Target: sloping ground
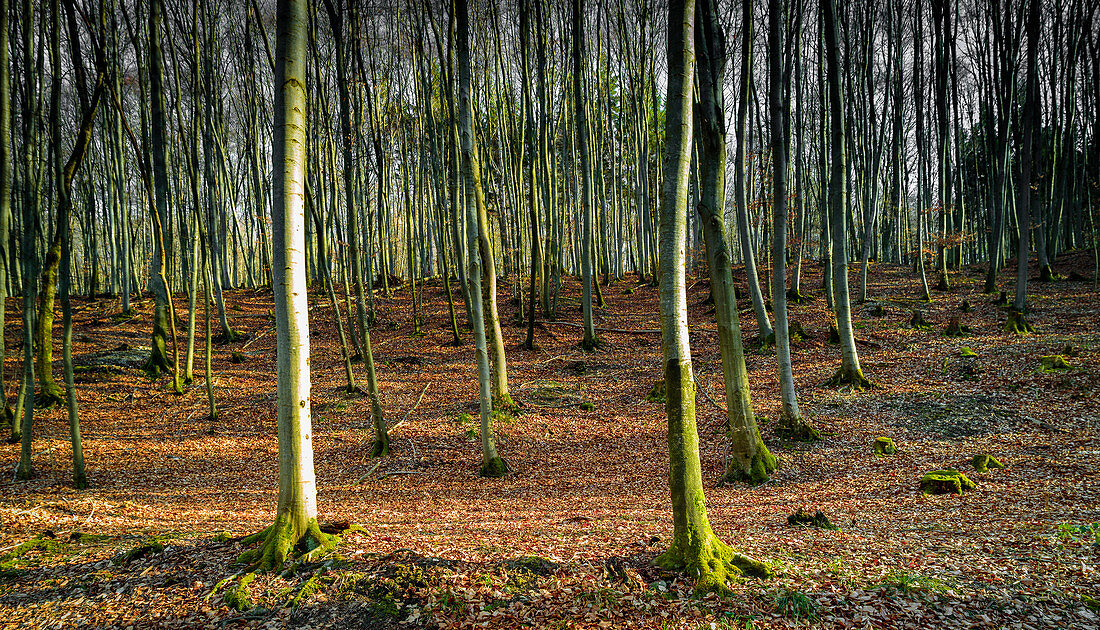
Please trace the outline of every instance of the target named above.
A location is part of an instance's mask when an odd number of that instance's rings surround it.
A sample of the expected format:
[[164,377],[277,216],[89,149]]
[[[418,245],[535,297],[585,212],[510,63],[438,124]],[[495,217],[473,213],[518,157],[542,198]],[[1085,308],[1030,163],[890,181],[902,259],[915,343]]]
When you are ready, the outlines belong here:
[[[505,325],[512,392],[525,409],[517,419],[497,422],[499,448],[515,472],[502,480],[480,480],[476,426],[460,414],[477,412],[472,346],[450,347],[439,284],[427,285],[425,335],[413,336],[408,292],[376,297],[379,318],[372,335],[387,419],[393,425],[393,455],[380,463],[368,461],[369,404],[360,396],[346,397],[331,311],[322,294],[312,296],[314,442],[322,519],[362,524],[341,549],[348,566],[311,566],[292,576],[261,576],[246,587],[256,609],[230,610],[238,545],[217,539],[259,530],[271,521],[277,496],[273,353],[269,293],[231,292],[231,321],[252,339],[215,347],[215,390],[221,415],[210,421],[202,378],[179,398],[125,364],[85,373],[79,391],[91,490],[68,488],[68,428],[63,409],[36,415],[35,467],[40,477],[30,482],[0,481],[0,557],[48,530],[55,536],[7,562],[0,583],[0,624],[35,627],[202,627],[401,627],[443,625],[502,627],[744,627],[804,626],[811,619],[823,627],[1097,627],[1091,597],[1100,596],[1099,551],[1091,526],[1099,522],[1098,299],[1088,282],[1034,283],[1034,336],[1017,337],[1002,331],[1006,314],[981,293],[980,269],[954,274],[955,289],[922,306],[907,270],[882,265],[872,269],[871,295],[884,306],[881,317],[864,308],[855,314],[864,372],[880,386],[865,393],[824,389],[840,358],[827,341],[829,320],[823,298],[791,310],[812,336],[793,345],[800,402],[828,439],[815,445],[778,443],[765,419],[762,432],[783,466],[765,486],[707,488],[710,520],[725,541],[773,564],[777,578],[738,583],[731,598],[694,600],[682,580],[647,566],[671,534],[663,407],[643,401],[660,373],[656,288],[621,281],[603,289],[611,306],[597,313],[606,350],[592,356],[580,352],[576,284],[566,284],[557,321],[537,330],[540,350],[522,350],[523,330]],[[724,466],[721,364],[704,280],[697,278],[690,291],[704,477],[712,484]],[[78,302],[76,356],[146,343],[149,304],[132,320],[115,322],[116,303]],[[1007,468],[970,476],[979,487],[963,496],[923,496],[916,487],[923,472],[948,467],[966,470],[976,453],[995,454]],[[754,349],[747,358],[757,414],[774,419],[779,407],[773,354]],[[826,512],[839,531],[787,527],[786,516],[800,507]],[[1041,371],[1039,356],[1062,353],[1072,344],[1071,370]],[[870,451],[875,436],[894,437],[901,452],[881,459]],[[922,307],[934,331],[909,329],[910,308]],[[952,315],[973,331],[963,339],[940,334]],[[156,537],[147,555],[115,564],[111,559]],[[537,573],[511,561],[526,555],[547,558]],[[820,269],[810,265],[804,287],[820,286]],[[0,457],[14,465],[19,446],[3,445]],[[754,318],[742,315],[746,338],[756,337]],[[8,327],[8,349],[18,348],[19,329]],[[69,541],[72,532],[108,536]],[[229,363],[232,352],[243,352],[244,364]],[[19,362],[8,361],[6,375],[18,374]],[[517,308],[502,298],[505,317]]]

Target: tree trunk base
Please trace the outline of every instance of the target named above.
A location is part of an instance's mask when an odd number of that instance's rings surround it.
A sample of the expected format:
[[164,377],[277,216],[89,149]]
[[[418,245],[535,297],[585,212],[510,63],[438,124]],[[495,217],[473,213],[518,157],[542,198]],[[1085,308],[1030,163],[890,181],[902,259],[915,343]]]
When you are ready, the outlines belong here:
[[519,406],[514,401],[508,392],[501,393],[493,398],[493,410],[509,413],[514,413],[519,411]]
[[1054,273],[1050,265],[1044,265],[1040,267],[1040,273],[1039,282],[1051,282],[1055,281],[1059,279],[1058,275]]
[[483,463],[480,470],[479,475],[486,478],[500,478],[511,472],[506,462],[501,457],[496,457]]
[[863,391],[867,389],[873,389],[876,385],[864,376],[861,369],[848,369],[841,367],[830,379],[825,382],[825,386],[830,387],[838,387],[846,385],[857,391]]
[[730,483],[742,482],[757,485],[770,481],[770,475],[778,468],[778,461],[758,437],[755,454],[746,466],[744,460],[735,456],[731,458],[725,472],[720,480],[719,485]]
[[1034,333],[1034,328],[1025,318],[1023,314],[1017,311],[1011,311],[1008,315],[1008,319],[1005,326],[1006,331],[1019,335],[1024,335]]
[[261,531],[246,537],[241,541],[243,545],[252,545],[259,542],[260,546],[244,552],[236,562],[249,565],[246,572],[278,570],[293,553],[307,561],[335,547],[341,539],[338,535],[326,534],[321,531],[316,519],[310,519],[305,531],[295,537],[289,515],[283,514],[277,517],[274,524]]
[[582,350],[587,353],[593,353],[602,349],[604,345],[603,341],[597,337],[594,337],[590,340],[586,338],[581,341],[579,345]]
[[812,302],[815,298],[809,295],[803,294],[799,291],[791,287],[786,293],[787,299],[789,304],[795,304],[800,305]]
[[776,435],[782,438],[794,441],[805,442],[812,442],[819,441],[823,438],[820,433],[801,417],[791,417],[785,414],[780,417],[775,430]]
[[773,574],[766,564],[735,552],[710,532],[708,526],[706,532],[700,532],[701,536],[693,536],[691,531],[677,537],[670,549],[653,560],[653,564],[663,569],[685,573],[695,579],[695,594],[700,595],[712,592],[722,594],[729,593],[729,578],[744,575],[768,579]]
[[947,291],[951,290],[951,284],[947,272],[943,272],[940,276],[936,286],[936,290],[941,291]]
[[43,386],[41,391],[34,396],[34,404],[36,409],[44,410],[53,408],[67,402],[66,396],[56,384]]
[[384,457],[390,454],[390,441],[388,433],[383,432],[375,437],[372,443],[369,459],[370,458]]

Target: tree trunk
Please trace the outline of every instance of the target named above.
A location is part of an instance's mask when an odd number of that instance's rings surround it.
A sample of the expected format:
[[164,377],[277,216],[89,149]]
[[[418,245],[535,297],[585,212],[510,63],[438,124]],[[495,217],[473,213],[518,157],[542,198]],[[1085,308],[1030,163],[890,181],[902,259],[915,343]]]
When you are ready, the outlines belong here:
[[[455,7],[457,22],[457,48],[459,79],[458,125],[461,145],[461,187],[464,191],[465,221],[469,255],[467,257],[467,282],[470,299],[470,316],[475,340],[480,398],[480,428],[483,459],[480,474],[485,477],[499,477],[509,472],[507,464],[497,453],[492,429],[493,395],[493,377],[490,367],[482,295],[482,267],[494,263],[483,248],[481,257],[477,253],[487,242],[486,231],[483,227],[484,203],[473,137],[473,117],[467,0],[456,0]],[[496,275],[490,270],[485,270],[485,276],[491,283]]]
[[307,557],[321,553],[334,539],[320,532],[317,522],[316,489],[311,438],[309,339],[308,310],[305,261],[305,189],[307,100],[305,79],[307,62],[306,43],[307,3],[303,0],[279,0],[277,18],[279,35],[276,46],[275,93],[272,157],[275,173],[272,184],[273,282],[276,324],[279,467],[279,495],[276,519],[272,526],[245,539],[246,544],[263,541],[261,546],[243,554],[240,561],[253,563],[251,567],[268,570],[280,567],[300,540],[309,538]]

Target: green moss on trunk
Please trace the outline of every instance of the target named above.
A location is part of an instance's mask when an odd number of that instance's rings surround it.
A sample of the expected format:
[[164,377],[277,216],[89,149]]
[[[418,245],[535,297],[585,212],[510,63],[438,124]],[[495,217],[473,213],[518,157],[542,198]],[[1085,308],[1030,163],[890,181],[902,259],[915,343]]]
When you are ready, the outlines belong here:
[[304,531],[296,532],[293,522],[289,515],[284,513],[279,515],[273,525],[243,539],[242,544],[246,546],[261,543],[258,547],[246,551],[238,559],[238,563],[249,564],[248,571],[271,571],[281,568],[288,558],[296,556],[309,560],[335,547],[340,541],[339,535],[322,533],[315,518],[309,520]]
[[770,476],[778,467],[778,460],[767,448],[760,437],[758,430],[755,437],[756,445],[755,452],[751,459],[747,462],[737,456],[731,457],[719,484],[742,482],[758,485],[770,481]]
[[499,457],[495,457],[483,463],[479,473],[481,477],[492,478],[497,478],[502,477],[510,472],[510,470],[505,460]]
[[761,578],[768,578],[772,576],[772,572],[765,563],[737,553],[712,534],[707,526],[705,532],[700,533],[691,529],[678,533],[671,547],[653,561],[655,565],[666,570],[685,573],[695,579],[695,592],[699,595],[712,592],[726,594],[730,590],[728,585],[730,580],[744,575]]
[[1034,333],[1034,328],[1025,318],[1023,314],[1018,311],[1010,311],[1008,315],[1008,319],[1005,326],[1006,331],[1019,335],[1024,335]]
[[801,416],[793,417],[787,414],[780,415],[775,431],[776,435],[782,438],[794,441],[805,442],[813,442],[822,440],[821,433],[813,427]]
[[825,382],[825,386],[830,387],[838,387],[846,385],[857,391],[863,391],[867,389],[873,389],[876,385],[864,376],[861,369],[853,369],[842,366],[830,379]]

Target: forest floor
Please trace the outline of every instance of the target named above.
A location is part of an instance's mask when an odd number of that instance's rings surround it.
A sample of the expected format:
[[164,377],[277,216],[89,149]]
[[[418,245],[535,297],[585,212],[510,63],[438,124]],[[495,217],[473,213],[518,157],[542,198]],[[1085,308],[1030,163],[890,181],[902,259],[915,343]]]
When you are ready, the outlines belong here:
[[[211,421],[201,375],[182,395],[172,395],[166,379],[151,382],[120,347],[148,345],[151,302],[143,299],[132,318],[118,318],[119,300],[76,301],[74,354],[81,369],[78,391],[90,490],[71,488],[69,429],[64,408],[35,413],[34,480],[12,481],[19,445],[0,445],[6,472],[0,480],[0,627],[199,628],[289,627],[336,628],[488,627],[583,628],[901,627],[1098,628],[1100,599],[1100,300],[1093,288],[1091,251],[1060,258],[1056,272],[1077,271],[1089,280],[1030,284],[1032,336],[1005,333],[1006,311],[981,292],[983,269],[967,267],[951,275],[953,288],[922,304],[910,269],[873,264],[868,303],[854,309],[863,370],[878,386],[864,393],[822,386],[839,365],[838,349],[827,342],[829,323],[818,264],[807,263],[802,283],[817,300],[790,308],[811,336],[792,345],[795,377],[803,410],[827,437],[814,445],[779,441],[772,432],[779,404],[774,352],[758,348],[755,318],[741,301],[753,400],[765,440],[782,465],[762,486],[716,486],[725,453],[721,363],[705,278],[688,278],[703,469],[711,524],[723,541],[771,565],[775,578],[737,580],[729,596],[695,598],[685,577],[658,571],[649,563],[672,537],[664,408],[645,399],[661,372],[657,289],[628,279],[603,287],[609,306],[596,311],[604,348],[593,355],[580,351],[578,283],[566,282],[555,321],[539,325],[536,351],[520,348],[525,330],[511,325],[517,306],[501,296],[511,389],[523,412],[496,422],[499,450],[513,471],[502,479],[480,479],[476,416],[477,384],[472,344],[452,347],[440,283],[426,285],[423,334],[413,335],[409,291],[374,297],[378,320],[371,333],[394,454],[369,461],[369,402],[347,394],[331,310],[322,293],[311,294],[313,442],[321,520],[358,523],[334,557],[238,585],[239,537],[271,524],[277,497],[275,353],[270,291],[228,291],[230,324],[251,338],[214,347],[213,385],[220,415]],[[917,488],[922,473],[949,466],[967,472],[978,488],[962,495],[924,496]],[[9,303],[7,386],[11,395],[20,366],[18,304]],[[787,526],[787,516],[799,508],[824,511],[837,530]],[[978,452],[995,455],[1006,467],[978,475],[969,463]],[[879,435],[895,439],[899,453],[876,458],[871,445]],[[1069,369],[1043,371],[1039,356],[1065,354]],[[915,330],[908,324],[912,308],[922,309],[933,329]],[[971,330],[964,338],[942,334],[953,315]],[[999,284],[1010,289],[1015,272],[1010,265]]]

